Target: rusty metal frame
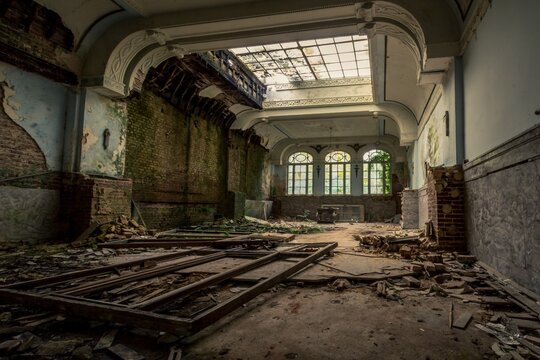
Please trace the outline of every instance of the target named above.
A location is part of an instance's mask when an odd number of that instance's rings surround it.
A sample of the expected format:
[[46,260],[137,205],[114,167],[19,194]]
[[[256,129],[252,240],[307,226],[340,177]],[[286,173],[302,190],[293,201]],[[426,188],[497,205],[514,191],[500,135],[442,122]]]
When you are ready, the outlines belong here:
[[[200,331],[275,285],[304,269],[309,265],[329,254],[337,247],[337,243],[320,243],[316,244],[290,244],[284,251],[248,251],[239,249],[223,250],[207,248],[196,248],[119,264],[93,269],[77,271],[47,278],[13,284],[0,288],[0,302],[9,303],[19,303],[25,306],[98,320],[122,323],[133,326],[153,329],[180,334]],[[248,257],[254,260],[221,273],[215,274],[198,281],[138,303],[127,305],[85,298],[81,296],[126,283],[163,275],[171,272],[214,261],[224,257]],[[277,260],[297,257],[299,260],[281,272],[256,283],[242,292],[213,307],[191,317],[180,317],[161,314],[151,311],[171,302],[225,281]],[[76,280],[86,280],[91,276],[115,272],[121,269],[130,269],[134,266],[143,267],[139,272],[121,274],[116,277],[98,280],[56,290],[49,289],[54,285],[61,286]],[[181,259],[182,256],[202,255],[196,259]],[[148,269],[144,268],[144,264],[152,261],[154,266]],[[315,252],[304,252],[313,248],[318,248]]]

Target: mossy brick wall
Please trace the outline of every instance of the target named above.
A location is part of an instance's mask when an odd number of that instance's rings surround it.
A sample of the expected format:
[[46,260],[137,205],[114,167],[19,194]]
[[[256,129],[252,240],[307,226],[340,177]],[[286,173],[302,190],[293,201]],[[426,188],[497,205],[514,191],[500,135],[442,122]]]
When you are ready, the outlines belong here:
[[147,226],[162,229],[213,220],[215,214],[222,212],[227,193],[227,172],[228,168],[227,131],[207,120],[196,116],[189,117],[149,90],[143,89],[139,97],[128,100],[128,125],[125,176],[133,180],[133,198],[137,202]]
[[244,137],[240,133],[231,131],[229,136],[228,157],[229,164],[228,179],[228,191],[245,193],[247,199],[256,200],[268,199],[270,186],[270,165],[268,151],[257,143],[251,143]]

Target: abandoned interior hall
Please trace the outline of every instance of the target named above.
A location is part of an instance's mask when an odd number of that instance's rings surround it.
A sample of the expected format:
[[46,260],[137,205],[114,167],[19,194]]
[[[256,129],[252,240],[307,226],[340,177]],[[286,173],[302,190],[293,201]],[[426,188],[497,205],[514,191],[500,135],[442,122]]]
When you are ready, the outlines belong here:
[[171,359],[374,359],[437,360],[540,359],[540,0],[0,0],[0,359]]

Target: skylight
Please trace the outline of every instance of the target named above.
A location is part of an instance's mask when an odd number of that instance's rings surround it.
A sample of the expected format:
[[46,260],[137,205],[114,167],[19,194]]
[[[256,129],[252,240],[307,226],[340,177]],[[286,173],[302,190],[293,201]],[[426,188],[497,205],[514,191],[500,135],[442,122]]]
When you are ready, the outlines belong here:
[[306,81],[360,77],[371,77],[369,57],[369,49],[367,36],[348,36],[293,42],[230,49],[258,78],[266,84],[282,84],[297,81]]

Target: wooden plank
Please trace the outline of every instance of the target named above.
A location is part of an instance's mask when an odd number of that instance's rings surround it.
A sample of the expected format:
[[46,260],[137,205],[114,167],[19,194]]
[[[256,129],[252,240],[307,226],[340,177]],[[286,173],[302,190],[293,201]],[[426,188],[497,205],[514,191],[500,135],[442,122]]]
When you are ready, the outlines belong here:
[[199,330],[211,324],[268,289],[295,274],[318,259],[326,255],[337,247],[337,243],[331,243],[283,271],[249,288],[243,292],[227,300],[213,308],[206,311],[194,318],[193,329]]
[[469,312],[465,312],[463,313],[457,317],[458,318],[454,321],[452,326],[459,329],[466,329],[469,323],[472,318],[472,314]]
[[135,281],[137,281],[159,276],[168,273],[213,261],[226,257],[226,253],[220,252],[200,257],[197,259],[193,259],[185,260],[181,262],[154,268],[147,270],[138,272],[134,274],[128,274],[118,277],[110,279],[106,279],[81,285],[74,288],[69,288],[58,292],[60,293],[70,295],[81,295],[108,289],[120,285]]
[[0,289],[0,301],[4,303],[18,303],[26,306],[30,308],[39,308],[45,310],[54,311],[69,315],[87,318],[94,320],[123,323],[130,326],[154,329],[175,334],[184,334],[191,329],[193,323],[193,319],[176,317],[168,315],[157,314],[145,311],[95,303],[90,303],[82,299],[78,300],[74,299],[68,299],[52,295],[36,294],[10,289]]
[[140,309],[152,309],[165,304],[181,297],[187,296],[208,287],[219,283],[223,281],[245,273],[266,264],[278,259],[281,255],[277,252],[272,253],[263,257],[221,273],[216,274],[196,282],[161,295],[147,301],[145,301],[135,305],[134,307]]
[[147,261],[161,261],[170,260],[179,257],[184,256],[197,250],[198,249],[190,249],[167,254],[150,257],[147,257],[143,259],[134,260],[112,265],[105,266],[89,269],[70,272],[55,276],[39,279],[21,282],[7,285],[0,288],[22,289],[27,288],[45,285],[57,284],[68,280],[101,274],[114,271],[117,269],[129,268],[133,266],[141,265]]

